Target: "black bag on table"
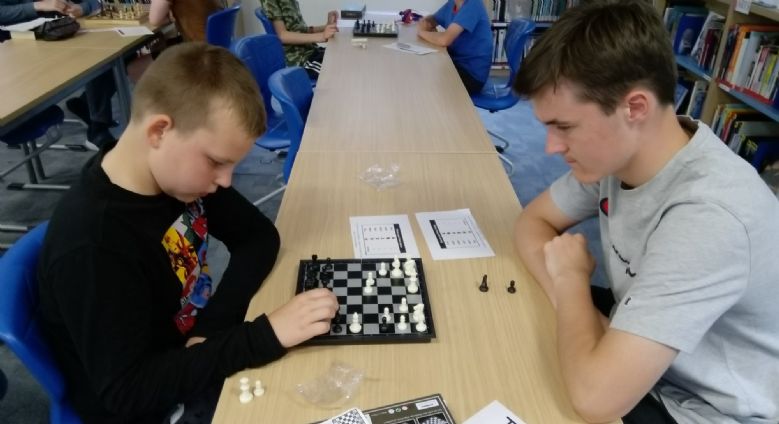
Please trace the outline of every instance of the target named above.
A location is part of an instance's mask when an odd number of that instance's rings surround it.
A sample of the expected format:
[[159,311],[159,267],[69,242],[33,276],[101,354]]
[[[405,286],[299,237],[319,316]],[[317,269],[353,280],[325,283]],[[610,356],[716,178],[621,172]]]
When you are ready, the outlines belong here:
[[76,34],[80,28],[80,25],[74,18],[67,16],[58,19],[46,22],[34,29],[36,40],[54,41],[69,38]]

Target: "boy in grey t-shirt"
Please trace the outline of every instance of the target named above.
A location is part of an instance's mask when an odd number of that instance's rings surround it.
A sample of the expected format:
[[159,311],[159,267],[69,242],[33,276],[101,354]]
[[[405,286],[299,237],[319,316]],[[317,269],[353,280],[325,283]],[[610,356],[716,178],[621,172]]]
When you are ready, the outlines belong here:
[[[532,100],[535,114],[548,128],[547,152],[563,156],[572,169],[524,209],[516,224],[516,245],[524,263],[544,289],[556,310],[559,360],[565,384],[575,408],[587,421],[602,422],[623,417],[624,423],[777,423],[779,418],[779,300],[779,202],[747,163],[729,151],[706,125],[674,116],[673,97],[676,76],[675,63],[666,31],[651,4],[641,0],[594,2],[570,10],[541,38],[523,63],[514,88]],[[595,306],[589,278],[594,266],[583,236],[563,233],[578,221],[599,216],[605,263],[613,292],[608,292],[613,307],[601,313]]]

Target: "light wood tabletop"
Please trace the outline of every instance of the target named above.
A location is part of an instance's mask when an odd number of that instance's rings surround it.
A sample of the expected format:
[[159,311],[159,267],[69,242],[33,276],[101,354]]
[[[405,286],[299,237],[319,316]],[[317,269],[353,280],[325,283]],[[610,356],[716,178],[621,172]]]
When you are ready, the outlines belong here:
[[10,127],[51,105],[60,101],[88,81],[103,72],[113,69],[119,98],[120,116],[124,122],[129,115],[129,88],[127,84],[123,58],[124,54],[141,46],[147,40],[148,36],[123,37],[113,32],[82,32],[71,38],[54,42],[31,40],[9,40],[0,45],[0,93],[3,93],[3,100],[0,104],[0,133],[10,131]]
[[[522,208],[495,154],[410,154],[386,152],[358,152],[348,155],[335,152],[300,152],[282,204],[277,222],[283,245],[274,270],[253,299],[247,319],[272,311],[293,297],[299,261],[317,253],[320,257],[353,258],[349,216],[367,215],[408,214],[422,258],[437,336],[431,343],[297,347],[280,360],[259,369],[243,371],[226,380],[214,420],[218,423],[305,423],[327,418],[353,405],[364,409],[441,392],[456,420],[462,421],[493,400],[498,399],[530,424],[581,422],[571,407],[563,386],[557,363],[553,312],[541,289],[533,281],[517,259],[512,239],[513,222]],[[453,261],[432,261],[414,216],[415,212],[447,210],[469,208],[495,253],[496,257]],[[313,406],[296,393],[296,385],[314,380],[338,360],[365,373],[364,381],[351,399],[334,407]],[[400,185],[380,191],[357,178],[360,173],[374,162],[397,163],[400,167]],[[248,404],[239,403],[239,378],[261,379],[266,385],[266,394]],[[487,274],[492,288],[486,294],[477,289],[483,274]],[[506,289],[509,280],[516,280],[518,291],[511,295]]]
[[492,153],[495,149],[445,50],[425,55],[416,55],[382,47],[396,40],[391,38],[368,39],[367,49],[352,46],[349,31],[343,29],[327,45],[327,51],[306,125],[306,132],[314,132],[316,137],[305,137],[300,151],[368,151]]

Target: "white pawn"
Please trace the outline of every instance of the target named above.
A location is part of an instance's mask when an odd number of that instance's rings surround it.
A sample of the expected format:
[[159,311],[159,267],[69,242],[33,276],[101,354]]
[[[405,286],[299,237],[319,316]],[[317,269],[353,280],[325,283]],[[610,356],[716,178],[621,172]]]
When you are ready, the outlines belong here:
[[402,331],[406,330],[408,327],[407,322],[406,324],[406,319],[405,315],[401,315],[399,320],[400,320],[398,324],[397,323],[397,328]]
[[265,393],[265,389],[262,386],[262,384],[260,380],[256,380],[255,382],[255,386],[253,391],[253,395],[256,397],[260,397],[261,396]]
[[252,401],[253,397],[252,393],[249,390],[250,387],[248,383],[248,379],[247,378],[247,383],[242,383],[240,387],[241,391],[239,398],[240,403],[244,404],[248,403]]
[[368,277],[366,280],[366,284],[362,292],[366,295],[372,295],[374,291],[373,286],[375,283],[375,281],[373,277],[373,272],[368,272]]
[[249,379],[247,377],[243,377],[239,379],[239,383],[241,386],[250,384],[249,383]]
[[416,277],[410,277],[409,279],[409,283],[407,287],[407,291],[412,294],[414,294],[418,292],[418,285],[417,281],[418,281]]
[[359,316],[357,312],[353,312],[352,322],[349,326],[349,330],[353,333],[358,333],[360,332],[362,327],[359,321]]
[[424,315],[422,315],[420,320],[419,318],[418,321],[415,327],[416,331],[419,332],[424,332],[428,329],[427,328],[425,321]]
[[399,306],[399,311],[403,313],[407,313],[408,311],[408,306],[406,297],[404,297],[401,299],[401,303]]
[[395,268],[399,268],[400,266],[400,262],[398,256],[399,255],[394,255],[394,259],[392,263],[392,267]]
[[384,307],[383,313],[382,316],[386,318],[386,322],[389,323],[393,322],[392,321],[392,317],[389,312],[389,308],[388,307]]
[[387,265],[385,262],[381,262],[379,265],[378,275],[383,277],[387,275]]

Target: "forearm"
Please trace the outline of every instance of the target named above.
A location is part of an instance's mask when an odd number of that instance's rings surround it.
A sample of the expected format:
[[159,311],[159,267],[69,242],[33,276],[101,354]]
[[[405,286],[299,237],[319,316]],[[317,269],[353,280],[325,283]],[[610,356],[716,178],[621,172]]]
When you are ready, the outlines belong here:
[[557,306],[556,311],[558,356],[564,381],[574,405],[580,405],[590,403],[592,398],[597,396],[603,392],[604,379],[600,372],[608,365],[600,363],[597,347],[606,332],[601,319],[603,315],[594,307],[589,286],[589,281],[560,281],[556,283],[559,288],[556,294]]
[[543,248],[546,242],[551,240],[558,235],[558,232],[552,227],[541,222],[529,219],[521,214],[516,223],[514,239],[516,248],[523,263],[531,274],[543,289],[553,306],[557,308],[557,302],[555,298],[554,289],[551,279],[546,269]]
[[158,26],[165,24],[169,21],[170,9],[170,3],[166,0],[161,0],[157,1],[152,1],[149,12],[149,22],[151,25]]
[[309,33],[305,33],[286,31],[278,32],[278,36],[282,43],[283,44],[305,44],[325,42],[326,40],[323,32],[321,31]]
[[448,38],[443,34],[446,34],[442,32],[421,30],[418,33],[419,37],[428,42],[434,45],[441,47],[447,47],[449,44]]
[[31,3],[25,3],[14,5],[0,6],[0,25],[10,25],[35,19],[37,16],[37,12],[35,8],[35,3],[29,2]]

